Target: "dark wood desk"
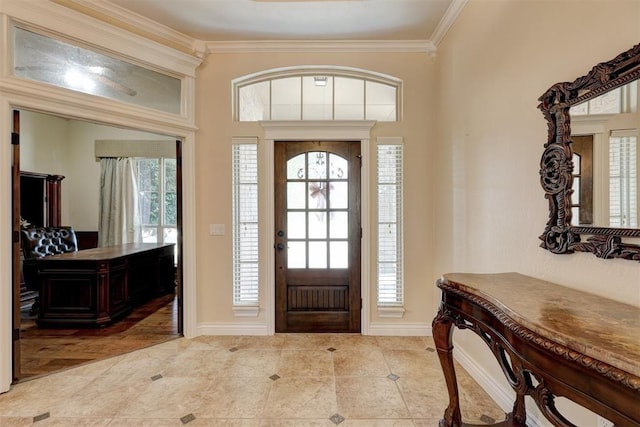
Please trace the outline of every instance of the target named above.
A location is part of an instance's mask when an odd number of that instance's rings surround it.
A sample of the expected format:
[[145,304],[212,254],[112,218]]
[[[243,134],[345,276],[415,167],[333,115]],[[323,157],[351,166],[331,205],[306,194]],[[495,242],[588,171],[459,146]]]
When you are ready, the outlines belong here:
[[101,326],[112,322],[126,315],[132,307],[143,303],[155,296],[173,291],[175,275],[174,264],[174,244],[139,243],[110,247],[83,250],[41,258],[37,260],[40,282],[40,304],[37,322],[40,327],[87,326]]
[[439,427],[466,426],[461,421],[457,385],[452,355],[453,326],[474,331],[491,349],[516,394],[513,411],[497,426],[526,426],[525,396],[530,396],[553,426],[575,426],[560,413],[555,405],[555,398],[561,396],[571,400],[613,422],[618,426],[640,426],[640,308],[515,273],[498,274],[446,274],[436,283],[443,293],[439,311],[433,322],[433,336],[448,387],[449,403]]

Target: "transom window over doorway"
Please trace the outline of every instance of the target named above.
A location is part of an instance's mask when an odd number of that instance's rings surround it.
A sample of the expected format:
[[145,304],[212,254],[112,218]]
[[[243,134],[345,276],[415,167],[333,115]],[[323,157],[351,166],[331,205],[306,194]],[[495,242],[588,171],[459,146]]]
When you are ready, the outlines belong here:
[[300,68],[270,70],[238,78],[233,81],[234,107],[234,120],[241,121],[284,120],[358,120],[399,121],[401,116],[401,80],[394,77],[359,69],[335,67],[304,67]]

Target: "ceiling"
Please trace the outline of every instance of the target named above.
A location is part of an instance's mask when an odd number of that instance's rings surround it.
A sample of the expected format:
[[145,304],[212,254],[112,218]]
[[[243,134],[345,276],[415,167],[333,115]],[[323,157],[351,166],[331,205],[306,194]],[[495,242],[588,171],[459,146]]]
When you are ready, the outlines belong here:
[[193,38],[206,41],[305,40],[374,40],[389,41],[412,40],[434,40],[437,36],[438,25],[447,15],[448,7],[461,0],[108,0],[108,2],[124,8]]

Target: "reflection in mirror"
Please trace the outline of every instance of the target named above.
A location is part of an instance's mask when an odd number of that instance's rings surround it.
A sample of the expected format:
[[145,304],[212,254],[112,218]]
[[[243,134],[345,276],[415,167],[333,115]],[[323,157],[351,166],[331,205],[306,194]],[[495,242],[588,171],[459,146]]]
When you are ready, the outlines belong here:
[[638,129],[640,129],[640,118],[638,114],[638,99],[637,80],[571,107],[570,112],[572,126],[573,172],[572,221],[573,225],[608,227],[638,228],[639,198],[638,164],[640,160],[638,156]]
[[548,139],[541,159],[540,180],[549,204],[549,219],[541,237],[541,247],[558,254],[580,251],[591,252],[602,258],[619,258],[640,261],[640,247],[635,239],[640,237],[638,170],[640,166],[638,152],[638,137],[640,126],[638,88],[637,82],[640,77],[640,44],[608,61],[595,65],[588,74],[573,81],[556,83],[541,96],[539,106],[548,124]]

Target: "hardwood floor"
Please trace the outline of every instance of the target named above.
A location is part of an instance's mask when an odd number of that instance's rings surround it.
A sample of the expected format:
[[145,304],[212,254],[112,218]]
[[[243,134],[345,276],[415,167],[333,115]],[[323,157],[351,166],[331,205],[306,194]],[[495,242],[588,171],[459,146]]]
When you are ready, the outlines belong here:
[[174,295],[162,296],[134,309],[130,315],[112,325],[101,328],[69,329],[41,329],[36,326],[34,317],[29,315],[28,310],[22,311],[21,330],[21,380],[32,378],[93,361],[123,354],[170,340],[178,337],[177,300]]

